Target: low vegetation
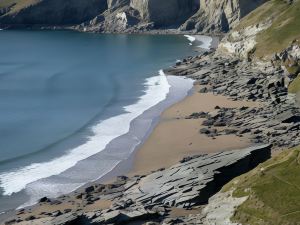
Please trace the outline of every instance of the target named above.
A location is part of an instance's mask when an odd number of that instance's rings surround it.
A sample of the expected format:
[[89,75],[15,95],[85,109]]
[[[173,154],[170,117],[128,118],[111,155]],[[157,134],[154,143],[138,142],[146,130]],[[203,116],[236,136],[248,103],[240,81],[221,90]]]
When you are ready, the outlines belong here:
[[249,225],[293,225],[299,224],[300,218],[300,147],[294,149],[288,150],[283,152],[264,163],[248,173],[236,178],[224,187],[223,191],[234,189],[233,197],[249,196],[247,200],[241,205],[237,209],[231,221]]
[[255,54],[258,58],[262,58],[268,55],[272,55],[273,53],[280,52],[285,48],[290,45],[292,41],[300,38],[300,0],[294,0],[294,4],[289,4],[288,1],[282,0],[270,0],[255,10],[243,19],[239,25],[236,29],[239,30],[251,26],[256,25],[262,22],[272,21],[272,25],[267,29],[259,33],[256,39],[257,42]]
[[300,90],[300,75],[298,75],[290,84],[288,88],[288,92],[291,93],[298,93]]
[[3,9],[9,9],[4,11],[7,12],[3,14],[11,14],[17,12],[23,8],[25,8],[29,6],[37,3],[41,1],[42,0],[0,0],[0,12],[2,8]]

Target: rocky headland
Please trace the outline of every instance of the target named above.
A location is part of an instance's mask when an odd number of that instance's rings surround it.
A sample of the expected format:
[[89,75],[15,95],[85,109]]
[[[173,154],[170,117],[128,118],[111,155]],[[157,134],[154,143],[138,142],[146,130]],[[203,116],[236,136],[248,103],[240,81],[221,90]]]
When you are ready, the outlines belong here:
[[[68,195],[62,196],[56,199],[42,198],[37,205],[16,211],[14,216],[4,222],[6,224],[53,224],[57,225],[68,224],[197,224],[213,225],[248,224],[299,224],[299,169],[299,151],[296,146],[300,144],[300,115],[296,93],[299,91],[300,54],[299,39],[300,32],[285,32],[299,25],[299,1],[249,1],[205,1],[171,1],[165,1],[157,8],[158,1],[110,0],[102,11],[93,15],[87,20],[67,26],[72,29],[91,32],[160,33],[196,32],[217,33],[230,31],[223,39],[217,49],[203,52],[198,55],[184,59],[163,71],[168,75],[184,76],[195,80],[197,94],[219,96],[232,102],[248,102],[247,106],[240,104],[234,105],[216,105],[213,110],[198,110],[174,119],[182,121],[194,122],[198,134],[205,136],[213,141],[226,136],[249,139],[251,147],[227,151],[191,154],[181,160],[175,165],[135,175],[118,176],[116,180],[103,184],[95,182]],[[0,21],[9,21],[9,27],[15,27],[9,9],[2,14]],[[202,103],[194,100],[195,106]],[[57,26],[66,26],[63,22]],[[13,15],[18,18],[18,11]],[[281,151],[289,148],[293,150]]]
[[[166,169],[163,168],[147,175],[139,175],[129,178],[125,176],[118,177],[116,181],[110,184],[94,184],[83,189],[77,191],[70,195],[63,196],[57,199],[42,198],[37,206],[27,209],[18,210],[17,217],[6,222],[5,224],[53,224],[57,225],[68,224],[130,224],[134,222],[137,224],[203,224],[208,219],[202,211],[203,206],[213,194],[220,190],[223,185],[233,178],[253,168],[270,157],[271,151],[271,145],[258,145],[250,148],[212,154],[206,154],[185,158],[175,165]],[[206,215],[213,213],[213,209],[206,208]],[[232,208],[236,205],[235,201],[233,200],[228,203]],[[191,211],[193,216],[188,216]],[[229,210],[228,215],[232,214]],[[181,214],[186,216],[178,216]]]
[[253,147],[231,151],[196,155],[184,158],[177,164],[168,168],[164,168],[144,174],[129,177],[125,176],[119,176],[116,181],[105,184],[95,183],[72,193],[55,199],[42,198],[36,206],[18,210],[15,217],[8,220],[5,224],[167,224],[231,224],[230,219],[234,214],[235,209],[247,200],[247,196],[238,198],[232,195],[233,190],[219,192],[224,185],[232,179],[247,172],[268,159],[279,150],[296,146],[300,144],[299,131],[300,120],[299,110],[296,105],[295,95],[288,92],[288,85],[296,77],[286,71],[279,62],[284,61],[286,57],[291,59],[297,57],[299,48],[295,47],[290,47],[281,53],[275,55],[271,61],[261,62],[254,62],[249,59],[226,55],[214,50],[205,52],[197,56],[187,58],[177,63],[171,68],[165,69],[165,73],[180,76],[184,76],[195,79],[195,85],[200,85],[200,93],[204,94],[211,93],[224,96],[232,101],[258,102],[252,106],[229,108],[216,106],[213,111],[199,111],[186,116],[184,120],[196,120],[201,118],[203,122],[199,128],[199,133],[214,139],[220,136],[233,135],[240,137],[244,136],[250,139]]
[[64,1],[60,0],[44,0],[38,1],[34,0],[24,1],[25,0],[17,1],[11,0],[0,3],[0,27],[8,29],[11,28],[33,28],[56,29],[73,29],[88,32],[113,33],[201,33],[219,33],[226,32],[237,24],[240,19],[266,1],[264,0],[251,0],[250,2],[245,0],[233,0],[225,1],[217,0],[208,2],[203,0],[147,0],[143,1],[137,0],[81,0],[77,1],[71,0]]

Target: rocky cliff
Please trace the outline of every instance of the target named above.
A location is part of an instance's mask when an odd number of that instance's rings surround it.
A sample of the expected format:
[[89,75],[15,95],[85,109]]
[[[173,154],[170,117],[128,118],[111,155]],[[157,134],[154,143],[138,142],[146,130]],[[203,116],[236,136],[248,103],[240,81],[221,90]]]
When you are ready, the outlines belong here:
[[0,4],[0,24],[5,25],[23,26],[38,25],[60,25],[77,24],[90,19],[107,9],[107,0],[58,0],[18,1],[9,0]]
[[23,0],[11,0],[0,3],[0,26],[5,27],[13,27],[17,25],[59,25],[63,26],[76,25],[75,29],[84,31],[101,32],[143,32],[155,29],[180,28],[181,31],[215,33],[226,32],[237,24],[239,20],[264,2],[266,0],[212,0],[214,1],[201,0],[98,0],[79,1],[73,0],[31,0],[27,1]]
[[255,9],[266,1],[266,0],[219,0],[207,1],[209,0],[200,0],[200,4],[199,11],[193,16],[184,23],[181,27],[182,30],[195,30],[199,32],[214,33],[224,32],[228,32],[232,28],[245,16],[250,12]]
[[149,22],[153,22],[158,27],[164,26],[177,25],[183,22],[197,10],[197,6],[194,0],[163,0],[165,1],[157,0],[148,0],[144,1],[136,0],[131,0],[130,4],[134,9],[138,10],[143,20]]
[[[270,145],[262,145],[237,151],[233,151],[209,154],[185,158],[179,163],[169,168],[159,170],[145,176],[137,176],[130,178],[123,176],[118,177],[117,181],[112,184],[95,184],[81,189],[68,196],[63,196],[57,199],[50,199],[46,197],[41,199],[38,206],[32,208],[22,209],[17,212],[18,216],[7,221],[4,225],[11,225],[15,224],[26,225],[66,225],[70,224],[83,225],[95,225],[114,224],[118,225],[133,224],[173,225],[178,224],[212,224],[203,216],[198,215],[199,210],[194,218],[173,218],[172,211],[176,208],[181,211],[189,213],[192,207],[197,207],[207,202],[209,197],[220,189],[229,180],[236,176],[246,172],[256,166],[270,157]],[[57,211],[49,210],[43,213],[38,207],[53,208],[54,204],[61,209]],[[205,213],[210,215],[215,209],[207,209]],[[99,207],[102,203],[106,203],[106,207]],[[213,214],[209,219],[211,220],[214,216]],[[235,203],[232,205],[239,205]]]
[[260,7],[256,9],[242,19],[238,25],[232,29],[226,37],[222,41],[219,47],[219,51],[223,53],[227,53],[251,60],[253,59],[258,60],[269,60],[275,53],[279,53],[289,46],[294,42],[299,42],[300,33],[299,26],[300,26],[299,13],[300,1],[298,0],[289,1],[281,0],[282,1],[274,0],[270,0]]

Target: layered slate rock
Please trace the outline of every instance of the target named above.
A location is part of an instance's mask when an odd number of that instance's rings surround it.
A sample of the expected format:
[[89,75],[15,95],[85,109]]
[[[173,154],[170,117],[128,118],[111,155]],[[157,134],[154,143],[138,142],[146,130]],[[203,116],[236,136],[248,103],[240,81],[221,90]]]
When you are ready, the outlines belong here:
[[26,0],[22,0],[15,2],[5,1],[0,7],[0,28],[28,27],[61,28],[70,28],[82,31],[95,32],[110,32],[141,33],[146,32],[179,33],[188,31],[199,32],[209,32],[213,33],[226,32],[231,28],[245,15],[266,1],[264,0],[215,0],[211,1],[193,0]]
[[156,27],[175,25],[183,22],[187,19],[198,10],[194,0],[162,0],[164,1],[158,0],[143,0],[145,1],[137,0],[131,0],[131,6],[139,11],[141,16],[144,21],[153,22]]
[[209,0],[211,1],[204,0],[200,0],[200,8],[198,12],[184,23],[181,27],[182,30],[191,30],[195,29],[197,31],[217,33],[220,32],[227,32],[232,28],[237,25],[241,18],[242,18],[255,9],[259,6],[266,2],[266,0]]
[[190,57],[178,63],[174,67],[164,70],[166,74],[186,76],[195,80],[201,87],[200,93],[211,93],[225,96],[234,101],[241,101],[258,102],[252,107],[244,107],[232,109],[219,107],[213,113],[203,112],[195,112],[186,118],[190,119],[205,118],[203,125],[199,132],[210,137],[233,134],[240,136],[248,135],[253,143],[272,143],[275,151],[277,149],[294,147],[300,144],[300,110],[296,103],[295,95],[288,92],[288,85],[294,78],[278,64],[268,62],[256,64],[250,61],[240,59],[236,57],[229,57],[222,55],[207,52],[195,57]]
[[[42,213],[33,217],[31,213],[31,209],[19,211],[16,215],[24,215],[25,221],[18,217],[11,220],[12,222],[6,224],[18,224],[20,221],[23,224],[53,224],[57,225],[70,224],[126,224],[137,221],[141,222],[156,221],[171,225],[173,220],[168,217],[172,207],[190,209],[207,203],[209,198],[214,194],[219,191],[222,186],[234,177],[246,172],[253,168],[270,157],[271,149],[271,145],[261,145],[245,149],[187,157],[177,164],[167,169],[162,169],[147,175],[139,176],[135,176],[131,178],[123,177],[119,177],[114,183],[105,185],[99,184],[95,184],[77,191],[69,196],[63,196],[55,200],[47,199],[43,198],[40,202],[44,207],[50,206],[54,201],[59,201],[62,209],[64,202],[72,203],[77,208],[50,213]],[[106,209],[100,209],[96,206],[98,201],[110,201],[111,205]]]
[[258,164],[270,157],[270,145],[262,145],[241,150],[231,151],[204,155],[188,158],[184,160],[180,163],[166,170],[158,171],[147,176],[132,184],[127,184],[128,188],[123,194],[125,199],[130,197],[132,199],[145,205],[160,204],[184,208],[189,208],[196,205],[207,203],[209,197],[215,193],[227,182],[233,178],[253,168]]

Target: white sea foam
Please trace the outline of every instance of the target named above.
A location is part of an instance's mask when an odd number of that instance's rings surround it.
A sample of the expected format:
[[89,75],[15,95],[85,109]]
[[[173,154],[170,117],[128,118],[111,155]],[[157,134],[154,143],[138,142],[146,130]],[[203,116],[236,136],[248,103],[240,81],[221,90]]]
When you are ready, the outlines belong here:
[[190,42],[194,42],[196,39],[196,37],[191,35],[184,35]]
[[190,41],[189,45],[193,45],[194,42],[197,41],[201,43],[201,44],[197,46],[204,49],[210,49],[213,39],[212,37],[204,35],[197,35],[191,36],[193,35],[183,35]]
[[213,39],[212,37],[203,35],[197,35],[197,38],[196,39],[200,41],[201,41],[201,44],[197,47],[200,47],[204,49],[210,49]]
[[170,88],[170,86],[164,73],[160,71],[159,75],[154,77],[148,78],[145,83],[146,89],[144,95],[142,95],[136,103],[128,106],[124,107],[125,113],[100,122],[92,128],[91,127],[92,135],[88,137],[88,142],[68,151],[68,153],[62,156],[47,162],[39,163],[35,163],[28,166],[0,174],[0,186],[4,191],[3,195],[10,195],[18,192],[24,189],[29,184],[38,180],[59,174],[76,165],[76,163],[89,157],[103,150],[110,141],[128,132],[130,127],[130,122],[148,109],[152,107],[166,98]]

